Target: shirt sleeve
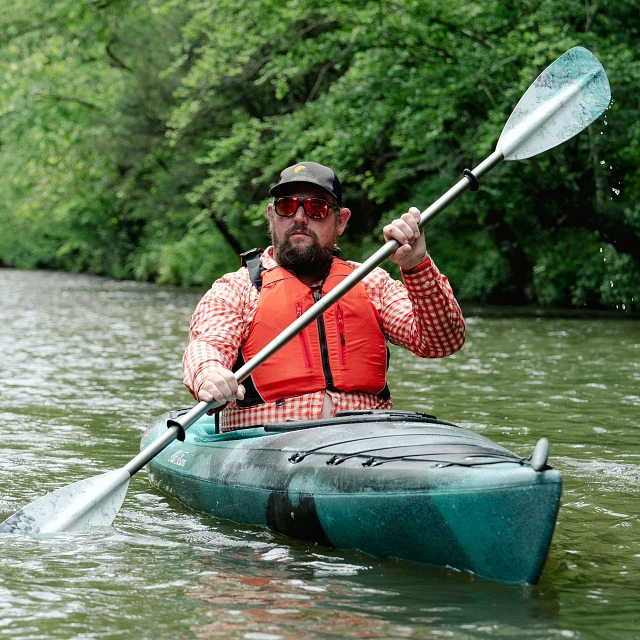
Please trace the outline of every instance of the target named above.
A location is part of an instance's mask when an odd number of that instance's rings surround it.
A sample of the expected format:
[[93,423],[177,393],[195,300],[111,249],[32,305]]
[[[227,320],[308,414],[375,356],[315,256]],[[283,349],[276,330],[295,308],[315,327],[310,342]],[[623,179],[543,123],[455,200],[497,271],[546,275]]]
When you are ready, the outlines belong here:
[[458,351],[465,342],[466,330],[463,316],[446,276],[441,274],[429,255],[423,262],[409,272],[402,272],[403,282],[394,279],[381,269],[374,270],[371,283],[363,282],[368,289],[372,288],[372,299],[378,308],[382,321],[385,334],[389,341],[407,349],[419,357],[432,358],[444,357]]
[[228,274],[217,280],[199,302],[191,318],[189,333],[189,343],[183,357],[184,383],[195,397],[206,376],[207,370],[215,366],[231,369],[236,362],[239,350],[244,338],[247,290],[251,285],[248,278],[244,278],[241,271]]

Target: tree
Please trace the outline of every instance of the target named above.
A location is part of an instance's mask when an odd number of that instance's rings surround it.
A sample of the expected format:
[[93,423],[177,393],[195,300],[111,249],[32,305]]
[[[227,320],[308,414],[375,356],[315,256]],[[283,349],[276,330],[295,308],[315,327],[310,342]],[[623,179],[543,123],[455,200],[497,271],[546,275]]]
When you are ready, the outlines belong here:
[[[363,257],[379,242],[381,225],[410,205],[427,206],[491,151],[510,112],[531,82],[550,62],[572,46],[584,45],[598,55],[608,72],[615,100],[606,116],[570,143],[521,164],[503,165],[486,178],[477,194],[465,197],[428,228],[430,250],[464,299],[494,302],[637,308],[640,267],[640,179],[636,169],[640,154],[638,37],[640,0],[622,0],[618,3],[512,0],[480,0],[460,6],[439,0],[394,2],[329,0],[239,2],[235,0],[126,2],[104,0],[83,4],[60,0],[50,5],[30,0],[28,4],[12,2],[4,17],[0,69],[10,76],[0,108],[0,165],[12,179],[2,187],[1,218],[14,232],[28,239],[17,248],[9,239],[0,244],[0,257],[17,263],[93,270],[123,276],[199,285],[230,268],[239,249],[267,243],[264,216],[269,190],[282,168],[304,158],[332,165],[341,177],[353,215],[345,247],[351,257]],[[26,72],[11,71],[25,59]]]

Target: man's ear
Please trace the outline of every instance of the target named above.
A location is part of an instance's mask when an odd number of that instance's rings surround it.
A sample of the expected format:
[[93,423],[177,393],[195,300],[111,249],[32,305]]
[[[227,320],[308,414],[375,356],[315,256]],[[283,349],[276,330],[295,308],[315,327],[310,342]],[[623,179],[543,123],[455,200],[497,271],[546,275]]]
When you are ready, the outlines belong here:
[[270,229],[270,227],[273,223],[276,216],[274,204],[272,203],[268,203],[267,208],[267,222]]
[[344,231],[347,225],[347,223],[351,215],[350,209],[346,208],[341,208],[338,213],[337,235],[341,235]]

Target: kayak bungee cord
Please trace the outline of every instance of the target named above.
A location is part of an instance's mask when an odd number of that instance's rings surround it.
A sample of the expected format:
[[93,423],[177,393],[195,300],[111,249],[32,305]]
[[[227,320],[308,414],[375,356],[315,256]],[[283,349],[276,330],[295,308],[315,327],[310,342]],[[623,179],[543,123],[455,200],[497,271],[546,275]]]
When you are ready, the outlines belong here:
[[[389,434],[380,434],[382,435],[333,442],[302,452],[296,452],[289,457],[289,461],[293,463],[299,463],[307,457],[322,452],[322,450],[346,444],[359,443],[368,440],[383,439],[389,439]],[[344,458],[361,455],[374,451],[379,451],[421,446],[421,445],[414,443],[406,445],[394,445],[386,447],[373,447],[361,450],[345,456]],[[414,438],[418,435],[437,436],[441,436],[441,432],[434,432],[430,434],[423,432],[417,434],[407,433],[394,435],[393,438],[408,437]],[[451,443],[422,443],[423,446],[451,446]],[[462,435],[452,435],[448,437],[454,438],[467,439],[469,438]]]

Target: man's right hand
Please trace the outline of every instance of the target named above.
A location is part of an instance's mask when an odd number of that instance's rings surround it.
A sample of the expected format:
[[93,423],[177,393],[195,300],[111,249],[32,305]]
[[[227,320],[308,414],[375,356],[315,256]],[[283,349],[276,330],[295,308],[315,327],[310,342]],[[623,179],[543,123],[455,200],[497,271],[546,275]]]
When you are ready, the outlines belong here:
[[245,389],[243,385],[238,385],[237,381],[233,372],[222,367],[213,367],[207,370],[206,378],[198,390],[198,400],[203,401],[208,403],[214,400],[222,404],[234,399],[243,400],[245,393]]

